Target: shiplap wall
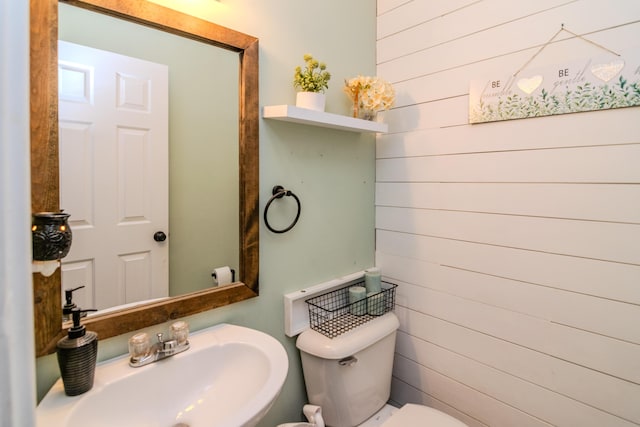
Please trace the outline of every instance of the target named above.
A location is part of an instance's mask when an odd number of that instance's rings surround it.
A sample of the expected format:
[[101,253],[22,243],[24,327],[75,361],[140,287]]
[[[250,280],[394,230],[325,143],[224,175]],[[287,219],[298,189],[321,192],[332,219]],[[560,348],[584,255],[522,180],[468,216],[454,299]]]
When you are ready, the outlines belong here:
[[[564,23],[567,28],[613,50],[640,48],[640,2],[636,0],[378,0],[377,74],[393,83],[398,95],[395,108],[383,115],[391,132],[377,137],[376,230],[376,261],[387,278],[398,284],[396,313],[401,318],[391,398],[399,403],[418,402],[434,406],[473,426],[526,426],[611,427],[640,425],[640,111],[639,107],[474,125],[467,124],[469,82],[474,79],[516,72]],[[537,68],[603,54],[602,50],[564,32],[529,65]]]

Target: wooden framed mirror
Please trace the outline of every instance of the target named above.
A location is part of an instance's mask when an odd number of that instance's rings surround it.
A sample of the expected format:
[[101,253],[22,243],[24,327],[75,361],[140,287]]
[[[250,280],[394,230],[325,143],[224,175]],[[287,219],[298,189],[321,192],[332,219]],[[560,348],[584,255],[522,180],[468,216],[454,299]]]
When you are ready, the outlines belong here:
[[[221,288],[213,288],[127,309],[118,310],[88,318],[84,323],[102,339],[111,337],[170,320],[194,314],[254,297],[258,295],[259,243],[259,208],[258,204],[259,164],[259,144],[258,129],[259,113],[258,90],[258,39],[254,37],[145,1],[119,0],[64,0],[69,4],[140,24],[239,53],[239,202],[240,277],[244,280]],[[59,210],[57,38],[58,22],[58,0],[30,0],[31,20],[31,171],[33,212]],[[54,352],[56,343],[64,334],[61,321],[61,276],[59,270],[50,277],[33,274],[36,348],[36,357]]]

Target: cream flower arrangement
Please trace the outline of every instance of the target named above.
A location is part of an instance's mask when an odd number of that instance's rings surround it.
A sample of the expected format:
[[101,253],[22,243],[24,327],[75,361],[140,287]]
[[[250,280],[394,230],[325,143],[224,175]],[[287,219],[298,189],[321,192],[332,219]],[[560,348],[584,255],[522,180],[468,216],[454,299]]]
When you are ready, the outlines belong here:
[[372,119],[376,112],[389,109],[394,104],[395,98],[395,93],[391,84],[382,79],[377,77],[362,76],[358,76],[345,81],[344,91],[353,103],[353,116],[358,118],[361,114],[367,119]]
[[306,54],[302,56],[306,65],[304,70],[299,66],[295,67],[294,79],[293,81],[294,87],[306,92],[313,92],[318,93],[328,89],[328,82],[332,76],[326,69],[326,64],[318,61],[310,54]]

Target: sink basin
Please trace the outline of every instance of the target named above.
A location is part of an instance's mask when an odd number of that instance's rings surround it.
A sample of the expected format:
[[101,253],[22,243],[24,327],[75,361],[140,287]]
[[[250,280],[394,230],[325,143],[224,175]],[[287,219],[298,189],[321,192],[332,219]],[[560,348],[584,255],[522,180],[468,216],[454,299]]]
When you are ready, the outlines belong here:
[[288,362],[285,350],[278,341],[266,334],[249,328],[226,324],[221,324],[189,335],[190,349],[184,352],[152,364],[138,368],[128,366],[128,354],[97,364],[93,389],[79,396],[70,397],[65,395],[62,381],[58,380],[36,409],[37,426],[42,427],[114,427],[175,427],[202,427],[206,426],[227,427],[254,426],[268,411],[281,389],[287,374]]

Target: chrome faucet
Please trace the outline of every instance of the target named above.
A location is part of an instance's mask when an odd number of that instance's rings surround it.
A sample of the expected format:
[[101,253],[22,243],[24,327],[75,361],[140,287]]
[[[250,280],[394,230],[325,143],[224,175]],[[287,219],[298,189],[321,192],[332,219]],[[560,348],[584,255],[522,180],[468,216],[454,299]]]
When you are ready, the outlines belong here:
[[148,334],[143,332],[132,336],[129,340],[129,355],[130,353],[129,365],[133,367],[141,367],[185,351],[189,349],[188,334],[188,326],[186,322],[182,321],[178,321],[171,325],[172,336],[170,340],[165,341],[163,333],[157,333],[157,342],[151,346]]

